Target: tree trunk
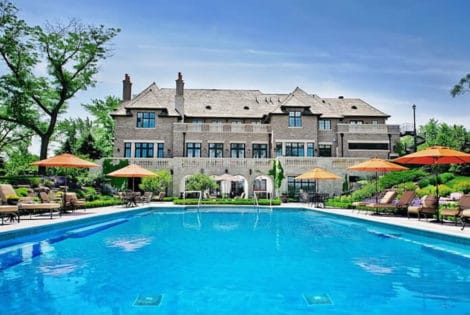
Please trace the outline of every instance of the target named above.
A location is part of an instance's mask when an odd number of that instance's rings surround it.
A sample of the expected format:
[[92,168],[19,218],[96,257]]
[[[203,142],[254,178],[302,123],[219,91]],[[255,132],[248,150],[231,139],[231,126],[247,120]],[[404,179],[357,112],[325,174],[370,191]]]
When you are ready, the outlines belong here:
[[[50,136],[44,135],[40,137],[41,141],[40,154],[40,160],[47,159],[48,147],[50,140]],[[46,175],[46,168],[41,166],[39,167],[38,168],[38,174],[42,176]]]

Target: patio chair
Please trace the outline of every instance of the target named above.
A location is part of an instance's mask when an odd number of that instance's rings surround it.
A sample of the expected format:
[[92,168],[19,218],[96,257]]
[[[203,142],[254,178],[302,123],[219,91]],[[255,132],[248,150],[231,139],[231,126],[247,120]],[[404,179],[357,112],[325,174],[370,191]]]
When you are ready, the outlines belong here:
[[375,207],[385,212],[394,213],[404,212],[407,210],[408,206],[410,206],[416,195],[416,191],[404,191],[400,199],[395,203],[391,202],[392,203],[375,204]]
[[20,217],[17,205],[0,205],[0,212],[1,222],[2,226],[4,223],[4,219],[7,218],[12,222],[16,219],[19,224],[20,220]]
[[144,192],[143,196],[141,197],[141,201],[144,203],[150,203],[152,200],[153,196],[153,192],[146,191],[148,192]]
[[470,209],[463,209],[460,214],[460,218],[462,222],[462,227],[461,229],[462,231],[465,227],[467,221],[470,221]]
[[464,195],[460,197],[460,199],[457,208],[452,209],[448,208],[445,208],[440,210],[440,215],[442,219],[440,223],[444,223],[443,217],[453,217],[455,224],[456,225],[461,212],[466,209],[470,209],[470,195]]
[[422,216],[426,217],[436,215],[437,201],[438,203],[437,196],[433,195],[427,195],[421,198],[421,205],[417,206],[409,206],[407,210],[407,215],[409,219],[411,213],[412,214],[417,215],[419,221]]
[[164,199],[166,195],[166,194],[165,192],[161,192],[153,199],[161,201],[164,200]]
[[389,206],[393,206],[393,203],[392,203],[397,194],[397,192],[393,190],[388,190],[384,195],[379,201],[378,203],[370,203],[366,204],[366,207],[373,208],[375,208],[377,214],[379,213],[378,211],[379,207]]

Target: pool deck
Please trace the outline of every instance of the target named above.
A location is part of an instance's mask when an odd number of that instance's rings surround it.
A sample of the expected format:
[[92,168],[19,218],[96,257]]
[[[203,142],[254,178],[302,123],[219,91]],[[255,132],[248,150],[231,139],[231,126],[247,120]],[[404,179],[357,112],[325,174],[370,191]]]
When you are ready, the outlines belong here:
[[[384,223],[431,232],[470,239],[470,224],[462,231],[460,222],[456,227],[453,223],[447,222],[443,224],[424,219],[411,218],[382,215],[373,215],[367,214],[363,211],[358,212],[357,210],[328,208],[313,208],[301,203],[287,203],[275,208],[292,208],[313,209],[320,212],[331,213],[348,217],[376,222]],[[78,210],[64,214],[60,217],[56,215],[51,220],[49,215],[34,216],[30,219],[29,215],[25,215],[21,217],[20,223],[14,222],[13,223],[7,222],[0,226],[0,233],[5,232],[17,231],[28,228],[54,224],[67,221],[78,220],[84,218],[140,209],[139,207],[135,208],[128,208],[121,206],[113,206],[109,207],[96,208],[85,210]],[[157,202],[146,204],[142,207],[150,207],[163,208],[174,207],[173,203],[167,202]]]

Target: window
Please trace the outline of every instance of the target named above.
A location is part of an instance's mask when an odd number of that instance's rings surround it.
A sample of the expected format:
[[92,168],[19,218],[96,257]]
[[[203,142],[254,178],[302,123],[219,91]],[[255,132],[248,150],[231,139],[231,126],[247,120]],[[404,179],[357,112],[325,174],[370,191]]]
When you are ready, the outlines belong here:
[[389,150],[388,145],[388,143],[356,143],[352,142],[354,143],[348,143],[349,150]]
[[302,156],[302,158],[305,154],[304,153],[304,143],[297,143],[293,142],[295,143],[286,143],[285,146],[286,153],[285,156],[299,157]]
[[320,119],[319,122],[319,129],[322,130],[331,130],[331,120]]
[[331,157],[332,155],[332,145],[330,144],[319,144],[319,156],[327,157]]
[[361,120],[352,120],[351,119],[350,124],[355,125],[362,125],[363,123],[363,121]]
[[252,148],[253,158],[267,158],[267,144],[253,144]]
[[241,143],[232,143],[231,146],[231,158],[244,158],[245,156],[245,144]]
[[138,158],[150,158],[154,157],[154,144],[152,143],[135,143],[135,157]]
[[267,181],[266,179],[258,178],[254,180],[253,185],[253,191],[267,191]]
[[302,119],[301,112],[295,111],[293,112],[289,112],[289,117],[288,126],[291,127],[302,127]]
[[372,120],[371,123],[373,125],[378,125],[378,120]]
[[282,151],[282,143],[276,143],[276,156],[278,157],[282,157],[283,152]]
[[292,198],[296,198],[299,194],[301,189],[305,192],[315,192],[315,181],[313,180],[295,180],[295,176],[288,176],[288,196]]
[[201,143],[186,143],[186,157],[201,157]]
[[160,158],[164,158],[164,143],[158,143],[157,146],[157,157]]
[[131,157],[131,144],[132,146],[131,142],[125,142],[124,145],[124,157],[129,158]]
[[222,158],[223,156],[223,143],[209,143],[209,157],[212,158]]
[[155,112],[138,112],[137,115],[137,122],[136,127],[139,128],[155,128]]
[[314,157],[314,143],[307,143],[307,156],[310,157]]

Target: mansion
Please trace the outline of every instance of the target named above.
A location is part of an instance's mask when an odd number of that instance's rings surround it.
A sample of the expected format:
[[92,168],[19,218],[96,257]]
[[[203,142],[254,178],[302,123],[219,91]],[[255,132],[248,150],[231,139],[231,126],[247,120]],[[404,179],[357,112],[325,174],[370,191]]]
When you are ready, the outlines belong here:
[[252,196],[254,191],[273,191],[272,179],[267,174],[272,165],[272,160],[278,157],[284,169],[285,178],[281,192],[295,196],[300,190],[325,192],[336,195],[341,193],[342,180],[320,182],[317,189],[315,181],[295,180],[295,177],[314,167],[321,167],[343,177],[347,173],[347,167],[370,157],[390,158],[394,156],[393,149],[400,137],[399,125],[387,125],[386,121],[390,116],[360,99],[340,96],[336,98],[323,98],[315,94],[310,94],[298,87],[288,94],[264,93],[258,90],[185,89],[182,74],[178,73],[175,88],[160,88],[154,83],[136,95],[132,96],[132,85],[130,77],[126,73],[123,83],[122,105],[112,115],[115,121],[114,159],[125,159],[150,169],[169,169],[173,178],[173,184],[168,193],[176,196],[185,190],[185,177],[199,172],[219,178],[224,174],[231,175],[230,181],[221,185],[223,194]]

